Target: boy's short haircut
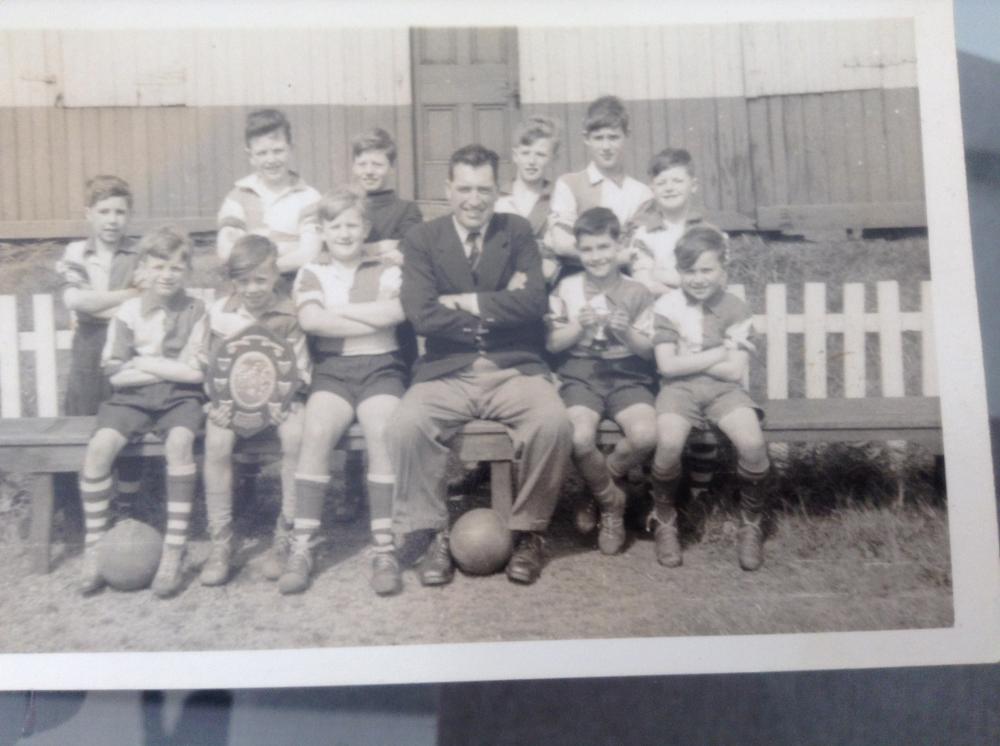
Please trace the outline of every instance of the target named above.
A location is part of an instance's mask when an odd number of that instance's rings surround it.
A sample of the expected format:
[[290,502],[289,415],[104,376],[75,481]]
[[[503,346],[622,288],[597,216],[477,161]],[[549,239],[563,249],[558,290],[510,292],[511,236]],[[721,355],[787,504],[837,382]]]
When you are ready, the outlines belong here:
[[584,132],[587,136],[594,131],[605,128],[620,128],[625,135],[629,135],[629,127],[630,119],[622,100],[616,96],[606,95],[591,102],[587,109],[583,124]]
[[133,196],[130,186],[125,180],[113,175],[97,175],[87,180],[85,187],[85,203],[87,207],[93,207],[97,202],[114,197],[121,197],[125,199],[128,206],[131,210],[133,203]]
[[264,236],[253,234],[246,234],[239,237],[234,243],[231,251],[224,265],[225,272],[230,279],[234,279],[252,271],[262,264],[268,261],[275,261],[278,256],[277,246],[272,240]]
[[529,146],[541,139],[548,139],[552,141],[552,151],[553,155],[558,152],[559,142],[559,127],[553,119],[540,115],[535,115],[524,120],[520,123],[515,131],[514,140],[515,146]]
[[647,171],[650,178],[654,178],[664,171],[674,167],[684,167],[690,176],[694,175],[692,156],[686,149],[680,148],[670,148],[668,147],[655,155],[651,158]]
[[708,252],[715,252],[718,256],[720,262],[723,266],[727,263],[728,245],[728,236],[716,227],[709,225],[697,225],[690,228],[678,239],[675,249],[676,267],[682,271],[690,269],[702,254]]
[[390,165],[395,165],[397,156],[397,146],[391,135],[384,129],[375,127],[354,137],[351,142],[352,159],[356,159],[362,154],[369,151],[380,151],[385,153]]
[[151,258],[169,260],[179,253],[186,264],[190,266],[192,262],[193,244],[187,232],[174,226],[163,226],[152,230],[143,235],[137,247],[137,252],[141,261]]
[[449,180],[453,179],[455,166],[461,164],[477,168],[487,164],[491,167],[495,182],[498,181],[499,156],[496,152],[479,144],[469,144],[454,151],[449,160],[448,175]]
[[595,236],[609,234],[616,242],[621,234],[621,225],[619,220],[611,209],[604,207],[594,207],[583,212],[574,223],[573,230],[574,236],[577,241],[583,236]]
[[245,143],[249,147],[252,139],[276,132],[282,132],[288,144],[292,144],[291,126],[284,113],[276,109],[263,109],[251,112],[247,115],[245,129]]
[[342,213],[352,208],[357,209],[362,219],[368,221],[367,199],[365,195],[355,189],[347,187],[342,187],[325,194],[317,205],[317,212],[320,222],[329,222],[334,220]]

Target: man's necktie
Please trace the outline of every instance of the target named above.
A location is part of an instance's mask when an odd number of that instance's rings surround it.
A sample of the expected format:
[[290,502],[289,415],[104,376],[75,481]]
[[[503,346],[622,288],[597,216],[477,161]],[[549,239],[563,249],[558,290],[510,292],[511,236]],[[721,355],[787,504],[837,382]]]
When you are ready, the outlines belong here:
[[481,255],[481,251],[479,247],[478,241],[480,234],[478,231],[470,231],[467,236],[466,240],[466,244],[468,248],[468,257],[472,271],[475,273]]

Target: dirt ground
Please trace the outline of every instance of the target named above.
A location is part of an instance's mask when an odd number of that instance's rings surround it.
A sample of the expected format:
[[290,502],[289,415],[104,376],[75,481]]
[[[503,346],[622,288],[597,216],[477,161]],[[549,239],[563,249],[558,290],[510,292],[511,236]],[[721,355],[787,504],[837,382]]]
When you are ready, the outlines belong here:
[[[339,525],[329,519],[312,589],[300,596],[284,597],[262,575],[261,565],[270,541],[276,483],[263,480],[259,502],[242,506],[239,526],[245,540],[236,562],[241,566],[227,587],[206,589],[197,582],[197,568],[208,552],[200,517],[196,517],[188,561],[188,582],[177,598],[160,601],[148,590],[130,593],[107,590],[87,599],[76,594],[81,541],[72,519],[64,519],[50,575],[31,575],[27,545],[16,541],[0,542],[0,562],[7,569],[0,581],[4,623],[0,627],[0,652],[137,651],[286,648],[429,643],[835,631],[943,627],[953,623],[947,530],[944,508],[924,505],[839,509],[822,516],[786,509],[776,514],[765,566],[756,573],[744,573],[736,563],[735,517],[718,495],[688,506],[684,566],[672,570],[657,565],[649,536],[634,536],[623,555],[602,557],[591,539],[578,537],[564,508],[556,516],[548,543],[549,563],[537,585],[516,587],[503,576],[470,577],[459,574],[447,588],[423,589],[411,569],[404,573],[405,592],[393,598],[378,598],[369,588],[366,519]],[[455,510],[486,501],[480,496],[453,503]]]

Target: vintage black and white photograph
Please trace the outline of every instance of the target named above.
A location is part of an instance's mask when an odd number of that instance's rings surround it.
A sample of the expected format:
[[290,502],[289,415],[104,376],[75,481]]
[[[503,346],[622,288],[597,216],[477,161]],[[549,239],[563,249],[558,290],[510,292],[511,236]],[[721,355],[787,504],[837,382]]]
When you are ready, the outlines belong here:
[[677,21],[669,12],[575,24],[571,15],[452,21],[442,14],[347,24],[335,13],[257,21],[74,25],[53,20],[0,31],[0,297],[0,653],[183,653],[195,651],[377,651],[391,681],[438,676],[393,668],[392,650],[450,651],[475,677],[508,670],[501,645],[477,674],[474,644],[614,640],[739,644],[762,635],[962,630],[955,586],[984,595],[985,616],[994,612],[996,567],[984,567],[986,588],[968,590],[955,544],[955,499],[965,501],[963,525],[985,525],[969,546],[996,544],[988,442],[962,446],[987,428],[966,214],[952,232],[934,221],[954,204],[927,136],[928,66],[954,60],[953,40],[931,45],[927,3],[908,13],[743,15]]

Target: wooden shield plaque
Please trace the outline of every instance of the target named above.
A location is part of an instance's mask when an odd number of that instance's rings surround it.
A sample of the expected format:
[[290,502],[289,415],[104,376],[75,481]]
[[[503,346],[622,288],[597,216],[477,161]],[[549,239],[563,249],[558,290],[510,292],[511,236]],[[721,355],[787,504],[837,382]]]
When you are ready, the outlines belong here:
[[249,437],[283,421],[298,387],[299,378],[294,350],[288,340],[278,338],[264,326],[256,323],[224,342],[210,359],[207,374],[207,387],[212,407],[228,419],[228,427],[241,437]]

